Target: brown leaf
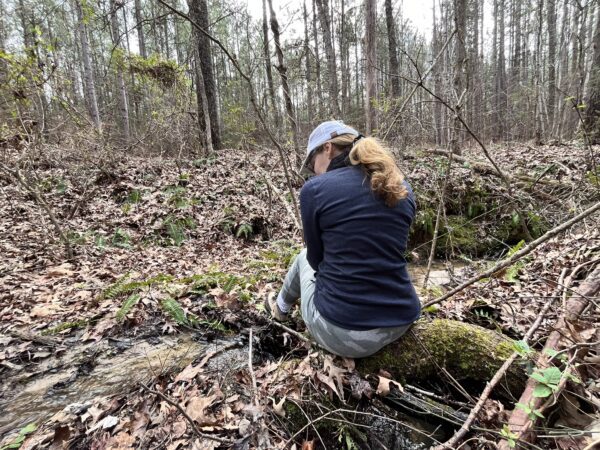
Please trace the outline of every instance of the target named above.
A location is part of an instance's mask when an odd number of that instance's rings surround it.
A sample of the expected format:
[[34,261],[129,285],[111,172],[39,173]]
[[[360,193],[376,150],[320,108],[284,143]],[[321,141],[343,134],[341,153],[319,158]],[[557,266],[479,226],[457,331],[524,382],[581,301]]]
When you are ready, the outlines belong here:
[[116,450],[129,449],[134,448],[135,438],[131,435],[124,431],[122,431],[110,438],[110,439],[107,443],[106,450]]
[[302,450],[314,450],[314,440],[309,440],[311,441],[304,441],[302,444]]
[[285,418],[286,414],[286,412],[283,407],[284,404],[286,400],[286,399],[285,395],[279,402],[275,402],[275,399],[272,399],[273,403],[273,409],[275,413],[279,416],[283,418]]
[[396,385],[400,391],[400,392],[404,392],[404,390],[400,383],[385,377],[379,376],[379,381],[377,389],[375,393],[384,397],[388,395],[391,389],[390,385]]
[[186,409],[186,413],[195,421],[199,423],[204,423],[209,421],[208,417],[205,413],[205,409],[212,405],[214,403],[216,396],[214,395],[205,397],[201,397],[197,396],[192,398],[187,402]]

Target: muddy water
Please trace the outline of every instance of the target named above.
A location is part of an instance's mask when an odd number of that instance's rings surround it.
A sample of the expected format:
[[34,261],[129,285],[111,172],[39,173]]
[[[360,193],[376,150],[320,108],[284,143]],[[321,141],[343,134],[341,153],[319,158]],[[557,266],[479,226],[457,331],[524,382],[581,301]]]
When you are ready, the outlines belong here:
[[[228,342],[219,342],[208,344],[195,341],[190,334],[183,334],[176,337],[168,336],[137,341],[124,339],[115,340],[105,339],[98,343],[82,344],[74,341],[63,350],[44,360],[31,372],[22,371],[7,379],[3,379],[0,388],[0,437],[31,422],[41,423],[55,413],[70,405],[76,410],[95,398],[117,394],[132,389],[141,381],[147,382],[164,372],[184,367],[200,355],[228,344]],[[209,364],[218,373],[220,368],[240,366],[245,363],[247,356],[245,349],[236,348],[222,353],[214,357]],[[435,263],[430,271],[428,286],[441,286],[450,282],[450,274],[443,263]],[[412,265],[410,269],[412,281],[418,288],[422,286],[427,267]]]

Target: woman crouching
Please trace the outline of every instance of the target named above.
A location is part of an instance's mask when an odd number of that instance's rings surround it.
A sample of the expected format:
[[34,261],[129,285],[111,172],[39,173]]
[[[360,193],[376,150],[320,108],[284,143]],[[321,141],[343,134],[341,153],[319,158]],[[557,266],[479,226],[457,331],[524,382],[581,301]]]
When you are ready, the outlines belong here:
[[287,274],[282,288],[277,297],[273,294],[267,298],[266,306],[275,320],[284,321],[299,297],[301,313],[308,330],[317,343],[332,353],[345,357],[360,358],[371,355],[403,335],[420,314],[420,303],[407,271],[406,252],[409,229],[415,215],[416,206],[413,193],[392,157],[375,138],[364,138],[354,129],[337,120],[321,123],[310,135],[303,172],[316,175],[306,182],[300,193],[300,205],[306,248],[298,255]]

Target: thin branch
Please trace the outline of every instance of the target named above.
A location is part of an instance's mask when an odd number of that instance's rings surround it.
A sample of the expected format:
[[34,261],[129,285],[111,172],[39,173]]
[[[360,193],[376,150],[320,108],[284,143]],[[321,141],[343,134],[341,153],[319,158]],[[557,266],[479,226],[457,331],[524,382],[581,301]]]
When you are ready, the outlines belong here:
[[194,421],[186,412],[181,405],[174,401],[164,394],[158,391],[153,390],[148,387],[143,383],[140,383],[141,387],[148,392],[155,395],[159,397],[165,401],[179,410],[179,411],[189,423],[191,427],[194,432],[198,437],[208,439],[224,444],[230,445],[234,444],[234,441],[227,439],[222,438],[201,432],[196,425]]
[[[449,448],[455,448],[457,443],[462,439],[469,430],[471,425],[474,421],[486,402],[495,386],[503,379],[506,373],[514,361],[520,356],[520,352],[514,351],[511,355],[498,370],[491,380],[487,384],[484,390],[480,396],[476,404],[470,412],[468,417],[459,430],[447,441],[439,446],[436,447],[432,450],[441,450]],[[527,343],[539,326],[548,311],[558,296],[555,296],[546,303],[521,341]],[[563,270],[559,278],[559,290],[565,275],[566,269]]]
[[569,220],[547,232],[544,235],[533,241],[522,249],[509,257],[501,261],[491,268],[467,280],[447,293],[438,298],[428,302],[423,305],[424,308],[441,302],[451,297],[471,285],[484,278],[489,277],[500,270],[509,266],[523,257],[530,253],[535,249],[548,240],[566,230],[576,223],[600,210],[600,201],[599,201],[586,210]]
[[[406,108],[409,102],[417,90],[420,84],[426,79],[437,63],[443,53],[447,47],[450,43],[453,37],[456,33],[455,29],[450,35],[438,53],[429,67],[424,73],[423,76],[419,74],[420,78],[420,83],[415,85],[404,101],[391,123],[386,132],[381,139],[385,140],[392,128],[396,122],[400,117]],[[417,71],[418,73],[418,66]]]

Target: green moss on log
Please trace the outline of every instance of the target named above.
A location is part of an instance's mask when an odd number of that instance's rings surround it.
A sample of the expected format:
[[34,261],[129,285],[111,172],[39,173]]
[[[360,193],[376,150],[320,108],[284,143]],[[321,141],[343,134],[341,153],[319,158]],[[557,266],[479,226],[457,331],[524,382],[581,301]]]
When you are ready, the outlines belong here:
[[[424,380],[441,377],[440,368],[444,368],[457,380],[472,380],[484,382],[490,380],[502,364],[513,353],[513,341],[502,334],[474,325],[451,320],[436,319],[431,321],[421,320],[401,339],[387,346],[376,354],[368,358],[357,360],[357,369],[362,373],[376,373],[381,369],[388,371],[397,379],[404,381]],[[518,392],[525,382],[525,374],[518,365],[513,365],[506,377],[508,390]]]

